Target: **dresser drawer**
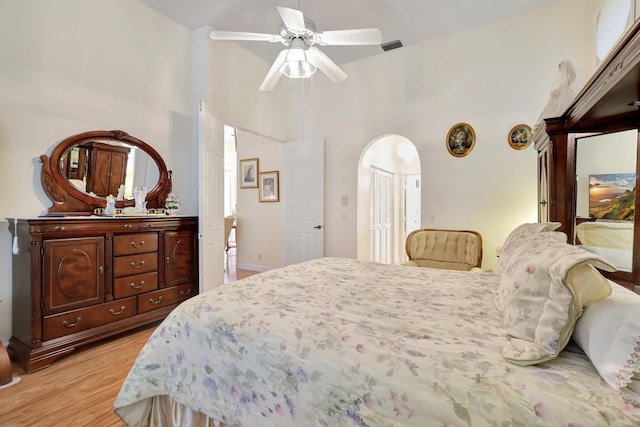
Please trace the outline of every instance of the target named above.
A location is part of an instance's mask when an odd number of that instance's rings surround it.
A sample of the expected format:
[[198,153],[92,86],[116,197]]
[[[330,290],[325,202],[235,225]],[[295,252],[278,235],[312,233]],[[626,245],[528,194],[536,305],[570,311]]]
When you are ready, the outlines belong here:
[[179,303],[197,294],[197,284],[185,284],[147,293],[143,295],[138,295],[138,312],[141,313]]
[[158,233],[145,233],[143,234],[131,234],[115,236],[113,238],[113,255],[118,256],[152,252],[156,252],[158,249]]
[[99,221],[101,220],[89,220],[81,221],[73,220],[46,221],[42,227],[42,232],[49,237],[72,235],[76,236],[85,235],[101,235],[105,233],[117,233],[137,231],[139,227],[137,223],[121,220]]
[[119,257],[115,257],[113,260],[113,275],[115,278],[140,274],[155,271],[158,269],[158,253],[149,253],[147,254],[142,254]]
[[45,317],[44,322],[44,340],[48,340],[75,333],[130,317],[136,315],[136,297],[101,304],[87,308],[75,310],[51,316]]
[[114,279],[114,289],[113,287],[114,298],[123,298],[136,295],[147,292],[157,290],[158,286],[158,272],[152,272],[148,273]]

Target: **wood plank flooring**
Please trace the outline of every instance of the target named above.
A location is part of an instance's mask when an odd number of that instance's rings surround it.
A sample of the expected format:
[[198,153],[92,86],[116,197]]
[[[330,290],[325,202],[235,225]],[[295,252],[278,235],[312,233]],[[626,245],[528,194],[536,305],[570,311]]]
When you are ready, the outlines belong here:
[[[7,388],[0,389],[0,427],[50,427],[67,426],[80,427],[107,426],[124,426],[118,417],[112,413],[112,407],[122,384],[137,355],[159,322],[83,347],[68,355],[58,359],[47,368],[27,375],[16,363],[12,363],[13,374],[21,378],[20,382]],[[225,283],[249,276],[256,272],[235,269],[235,253],[232,261],[230,253],[228,265],[234,268],[228,268],[225,277]]]
[[61,357],[45,369],[27,374],[16,364],[11,364],[14,376],[20,376],[20,382],[8,388],[0,389],[0,425],[5,426],[102,426],[120,426],[124,425],[112,412],[112,407],[121,385],[140,350],[157,325],[155,322],[150,326],[81,348],[67,356]]

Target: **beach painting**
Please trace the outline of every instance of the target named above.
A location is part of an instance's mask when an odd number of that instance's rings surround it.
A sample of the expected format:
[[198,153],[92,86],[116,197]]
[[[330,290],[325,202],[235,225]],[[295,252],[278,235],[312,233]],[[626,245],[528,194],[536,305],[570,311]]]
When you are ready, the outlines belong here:
[[635,205],[635,199],[636,173],[621,173],[619,174],[599,174],[589,175],[589,216],[593,219],[608,219],[634,221]]

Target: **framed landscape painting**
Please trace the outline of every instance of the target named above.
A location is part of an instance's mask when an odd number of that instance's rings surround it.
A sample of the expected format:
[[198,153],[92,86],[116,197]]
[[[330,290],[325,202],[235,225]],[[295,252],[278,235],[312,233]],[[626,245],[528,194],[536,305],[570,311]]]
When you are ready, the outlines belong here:
[[595,174],[589,175],[589,217],[595,219],[608,219],[634,221],[636,173],[621,173],[619,174]]

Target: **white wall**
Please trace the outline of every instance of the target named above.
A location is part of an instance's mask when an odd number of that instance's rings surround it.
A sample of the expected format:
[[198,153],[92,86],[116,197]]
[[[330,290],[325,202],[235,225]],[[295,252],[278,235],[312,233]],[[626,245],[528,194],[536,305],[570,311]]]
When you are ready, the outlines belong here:
[[[238,235],[236,260],[238,268],[256,271],[263,271],[283,265],[282,256],[282,243],[283,201],[277,202],[259,202],[259,188],[244,189],[240,188],[238,192],[237,226]],[[282,161],[284,152],[282,143],[241,131],[237,131],[238,145],[237,149],[238,160],[259,158],[259,172],[280,171],[280,198],[283,193],[283,180]]]
[[[181,214],[198,214],[198,180],[197,113],[199,100],[203,99],[223,122],[285,137],[289,132],[289,83],[284,82],[281,93],[262,93],[256,90],[270,65],[234,43],[214,43],[207,37],[209,29],[205,28],[191,32],[140,2],[128,0],[30,0],[26,2],[0,0],[0,161],[0,179],[3,189],[0,205],[0,220],[9,217],[34,217],[45,213],[50,202],[41,188],[37,158],[41,154],[50,154],[54,146],[66,137],[89,130],[104,129],[121,129],[147,142],[157,150],[173,173],[174,191],[182,201]],[[0,229],[0,266],[0,339],[6,342],[11,335],[11,241],[7,221],[1,221]]]
[[260,92],[258,88],[271,65],[234,42],[226,41],[213,41],[207,36],[212,28],[202,27],[194,32],[194,80],[195,104],[201,99],[206,101],[212,113],[227,125],[247,129],[269,137],[285,140],[291,139],[291,116],[292,106],[290,102],[291,91],[296,89],[295,83],[288,79],[281,79],[278,85],[278,90],[270,92]]
[[[593,72],[593,24],[597,0],[567,0],[548,7],[511,19],[414,46],[405,47],[342,66],[349,77],[344,83],[332,84],[322,76],[316,78],[309,102],[316,106],[315,128],[323,132],[326,142],[325,165],[325,255],[356,257],[356,202],[346,211],[340,204],[341,195],[348,195],[352,201],[357,192],[358,159],[365,146],[381,134],[400,134],[417,145],[422,167],[422,226],[437,228],[460,228],[476,230],[483,234],[485,252],[483,265],[487,270],[496,269],[495,249],[518,224],[537,220],[536,153],[533,147],[520,151],[512,149],[507,142],[507,133],[515,124],[526,123],[533,125],[547,101],[560,61],[568,59],[576,65],[578,85],[584,84]],[[473,125],[477,135],[476,146],[468,156],[454,159],[445,148],[445,138],[450,127],[459,121]]]
[[[153,145],[174,172],[174,189],[183,202],[182,213],[197,214],[197,154],[195,116],[197,101],[203,98],[223,122],[283,139],[312,138],[325,139],[325,255],[356,257],[356,194],[358,161],[365,146],[383,134],[403,135],[417,145],[423,170],[423,226],[476,228],[485,237],[485,261],[492,266],[493,252],[515,225],[536,219],[535,150],[514,151],[506,144],[506,133],[516,123],[532,124],[545,104],[560,60],[572,59],[578,72],[578,83],[583,83],[593,71],[593,25],[596,0],[567,0],[520,17],[415,46],[406,47],[343,66],[350,79],[335,85],[318,73],[310,87],[302,91],[300,83],[283,78],[274,92],[263,93],[256,90],[270,65],[232,42],[210,42],[205,28],[190,32],[139,2],[128,0],[0,0],[0,182],[4,188],[0,202],[0,218],[36,216],[45,212],[49,202],[40,188],[38,155],[51,152],[54,145],[69,135],[96,129],[121,129]],[[0,339],[7,341],[11,327],[11,243],[5,220],[0,229],[0,285]],[[471,155],[461,159],[449,155],[443,142],[450,125],[464,120],[474,126],[479,139]],[[353,201],[344,209],[339,202],[343,194]],[[278,266],[277,258],[264,265]],[[425,221],[435,214],[436,224]]]
[[[15,1],[0,0],[0,118],[0,182],[2,186],[0,217],[34,217],[44,213],[50,204],[42,189],[39,178],[40,166],[36,159],[41,154],[50,154],[53,147],[64,138],[82,132],[99,129],[121,129],[151,144],[162,156],[170,169],[174,170],[174,190],[182,197],[184,213],[197,213],[197,200],[189,196],[185,190],[193,184],[187,170],[178,167],[191,148],[191,33],[141,3],[124,0],[60,0],[53,2],[46,0]],[[5,343],[11,334],[11,241],[6,220],[0,223],[0,337]],[[186,121],[190,124],[185,128],[182,124]]]

